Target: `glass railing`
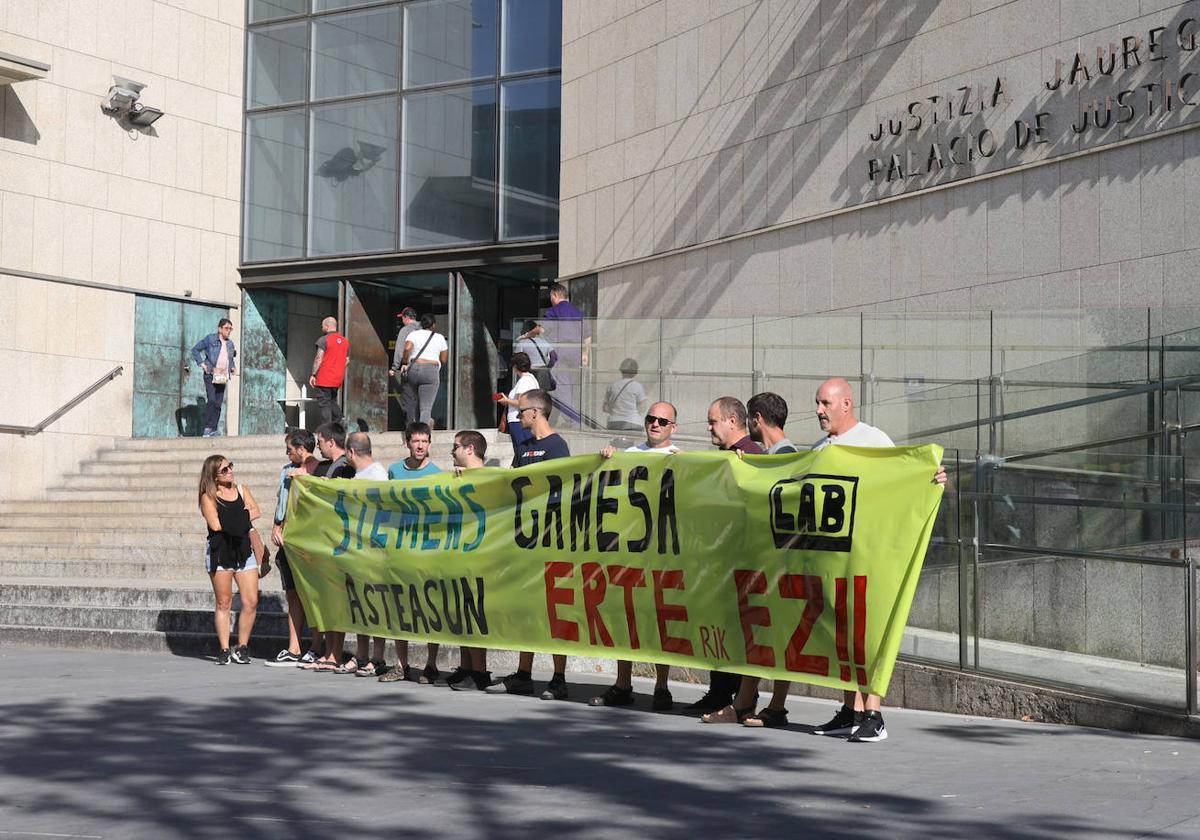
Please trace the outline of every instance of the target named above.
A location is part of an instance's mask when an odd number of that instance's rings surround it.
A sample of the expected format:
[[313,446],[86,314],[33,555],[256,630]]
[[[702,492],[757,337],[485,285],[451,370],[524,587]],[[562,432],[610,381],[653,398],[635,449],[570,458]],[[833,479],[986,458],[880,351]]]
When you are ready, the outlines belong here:
[[[555,418],[562,428],[607,429],[616,419],[614,395],[637,384],[648,400],[669,399],[678,409],[681,439],[706,447],[705,415],[713,398],[774,390],[792,406],[788,437],[801,444],[821,436],[811,408],[816,386],[829,376],[844,376],[855,389],[859,417],[885,430],[899,443],[937,442],[945,447],[949,478],[901,653],[910,659],[993,673],[1147,705],[1197,713],[1197,592],[1187,535],[1200,532],[1200,487],[1187,473],[1200,451],[1200,311],[1198,310],[1123,310],[1075,312],[855,313],[720,319],[604,319],[577,325],[576,340],[559,346],[557,402],[578,414]],[[543,340],[555,344],[557,326],[547,321]]]

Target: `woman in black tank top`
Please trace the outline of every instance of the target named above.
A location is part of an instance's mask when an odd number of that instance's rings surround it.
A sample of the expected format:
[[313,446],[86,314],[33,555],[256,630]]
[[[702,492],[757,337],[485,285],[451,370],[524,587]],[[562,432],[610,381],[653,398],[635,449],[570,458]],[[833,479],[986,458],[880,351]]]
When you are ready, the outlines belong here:
[[[250,664],[247,647],[257,611],[260,571],[256,557],[261,549],[251,524],[261,513],[250,489],[236,484],[233,475],[233,464],[222,455],[212,455],[206,459],[201,472],[199,487],[199,507],[208,527],[205,561],[215,597],[214,623],[220,647],[217,664]],[[238,631],[238,645],[230,650],[231,617],[233,584],[236,579],[241,602]]]

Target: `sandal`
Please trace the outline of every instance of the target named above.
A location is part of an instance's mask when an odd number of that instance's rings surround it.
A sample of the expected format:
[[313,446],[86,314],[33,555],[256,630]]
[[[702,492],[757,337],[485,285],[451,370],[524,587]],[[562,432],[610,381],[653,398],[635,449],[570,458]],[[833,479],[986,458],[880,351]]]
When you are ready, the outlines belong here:
[[336,666],[333,670],[333,673],[342,674],[353,674],[359,669],[359,665],[355,657],[351,656],[341,664]]
[[767,707],[752,715],[745,718],[742,722],[746,727],[765,728],[786,728],[788,724],[787,717],[788,713],[786,709],[778,710]]
[[321,660],[316,663],[312,670],[317,673],[336,673],[340,666],[331,661],[325,660]]
[[708,714],[703,715],[701,719],[702,723],[709,724],[734,724],[741,723],[753,713],[753,707],[742,709],[735,709],[731,704],[718,711]]
[[374,661],[367,660],[364,664],[358,667],[354,673],[358,677],[374,677],[379,675],[380,671]]

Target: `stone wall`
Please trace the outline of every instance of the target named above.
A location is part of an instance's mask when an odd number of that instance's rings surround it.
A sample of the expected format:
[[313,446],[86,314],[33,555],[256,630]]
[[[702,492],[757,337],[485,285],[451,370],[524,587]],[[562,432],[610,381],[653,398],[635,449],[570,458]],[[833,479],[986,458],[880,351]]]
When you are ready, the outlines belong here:
[[[0,424],[34,425],[116,364],[126,364],[126,374],[36,438],[0,435],[0,459],[8,466],[0,480],[0,498],[33,496],[107,441],[131,434],[135,294],[145,291],[237,307],[243,43],[244,3],[234,0],[127,0],[121,3],[42,0],[0,4],[0,50],[51,65],[47,78],[0,86],[0,353],[0,391],[8,395]],[[167,112],[148,132],[130,135],[99,109],[115,73],[147,84],[141,102]],[[228,427],[236,429],[236,379],[226,403]],[[234,308],[235,341],[241,320]]]
[[[1191,50],[1200,4],[1188,2],[1004,2],[819,0],[627,0],[600,4],[565,3],[561,267],[564,277],[598,272],[601,315],[731,316],[860,308],[900,311],[1168,306],[1200,303],[1200,250],[1192,233],[1200,224],[1200,72],[1200,50]],[[1115,116],[1108,128],[1074,131],[1088,105],[1112,97]],[[1018,147],[1016,122],[1035,128],[1041,113],[1042,132]],[[1127,89],[1132,118],[1114,100]],[[1072,68],[1077,51],[1087,71]]]

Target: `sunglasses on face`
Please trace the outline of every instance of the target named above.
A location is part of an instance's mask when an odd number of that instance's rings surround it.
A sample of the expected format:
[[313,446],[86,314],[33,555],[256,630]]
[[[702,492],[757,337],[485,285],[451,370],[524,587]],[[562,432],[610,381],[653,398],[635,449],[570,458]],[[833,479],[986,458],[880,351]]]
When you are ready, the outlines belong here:
[[644,418],[644,424],[651,426],[661,426],[665,427],[673,424],[674,421],[661,417],[653,415],[646,415]]
[[227,474],[232,472],[234,468],[234,464],[232,462],[218,469],[219,474]]
[[537,406],[532,406],[528,407],[522,408],[517,409],[518,416],[522,415],[524,412],[537,410]]

